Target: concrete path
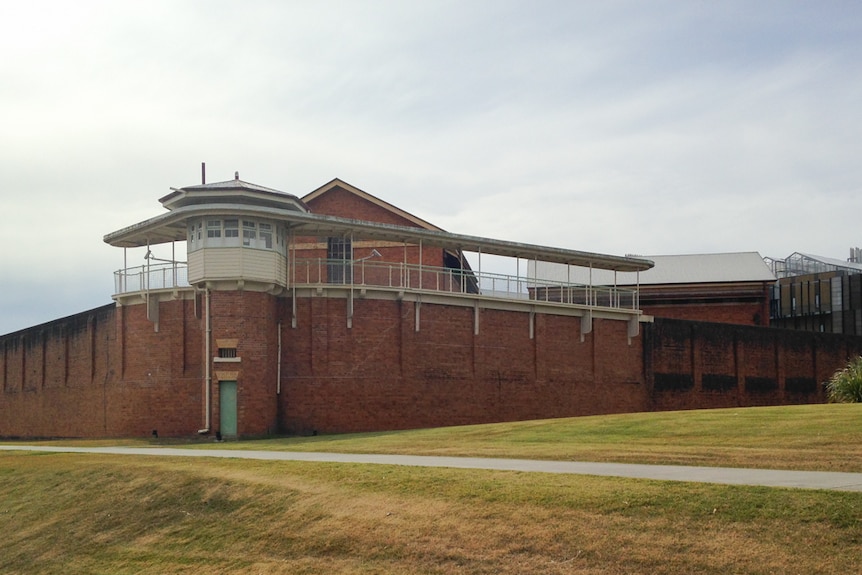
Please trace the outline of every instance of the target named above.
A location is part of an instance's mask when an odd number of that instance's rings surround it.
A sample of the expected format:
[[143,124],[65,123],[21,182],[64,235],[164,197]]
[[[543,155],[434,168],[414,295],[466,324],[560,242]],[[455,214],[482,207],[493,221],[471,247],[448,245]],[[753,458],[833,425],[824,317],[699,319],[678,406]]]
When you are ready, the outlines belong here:
[[499,470],[608,476],[659,480],[792,488],[819,489],[862,492],[862,473],[803,471],[632,464],[484,458],[370,454],[350,454],[310,452],[232,450],[222,449],[191,449],[160,447],[147,448],[125,447],[84,447],[29,445],[0,445],[0,450],[128,455],[236,458],[241,459],[372,464]]

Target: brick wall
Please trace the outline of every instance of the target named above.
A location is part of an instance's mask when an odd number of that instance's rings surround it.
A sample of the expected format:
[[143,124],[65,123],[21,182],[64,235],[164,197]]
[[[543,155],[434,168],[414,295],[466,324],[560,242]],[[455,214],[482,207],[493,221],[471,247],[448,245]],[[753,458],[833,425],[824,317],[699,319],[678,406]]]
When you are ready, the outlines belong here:
[[105,382],[113,381],[116,376],[116,366],[111,351],[111,346],[116,337],[113,304],[8,335],[0,339],[0,377],[2,381],[2,393],[0,397],[0,436],[97,436],[106,434],[107,404],[103,391]]
[[415,223],[393,211],[339,187],[335,187],[307,202],[310,211],[317,214],[323,214],[359,220],[411,227],[418,227]]
[[264,293],[231,291],[216,291],[211,293],[211,307],[213,347],[213,356],[217,355],[217,342],[222,339],[236,340],[239,362],[213,363],[213,430],[220,430],[219,405],[219,373],[226,373],[225,380],[231,380],[236,373],[237,391],[237,411],[238,433],[242,435],[259,435],[275,433],[277,429],[276,401],[278,346],[277,342],[278,330],[279,305],[276,297]]
[[131,305],[117,308],[119,333],[122,340],[116,347],[116,353],[122,356],[120,364],[122,376],[119,384],[108,387],[111,416],[109,431],[116,430],[118,435],[148,435],[155,429],[163,436],[192,435],[202,426],[202,409],[203,333],[202,320],[195,317],[195,301],[190,298],[160,302],[158,331],[146,316],[146,305]]
[[764,311],[765,303],[732,303],[723,302],[708,304],[642,304],[641,307],[645,314],[663,318],[716,323],[724,323],[754,326],[767,326],[769,322],[768,310]]
[[84,437],[149,436],[154,429],[164,436],[194,434],[201,422],[201,330],[194,316],[194,301],[162,301],[158,333],[146,316],[146,305],[119,307],[110,305],[5,336],[0,341],[0,373],[4,379],[0,397],[0,436],[45,437]]
[[695,321],[768,327],[769,323],[771,283],[766,281],[761,282],[700,284],[686,285],[653,285],[641,286],[640,295],[640,308],[647,314],[657,317]]
[[[862,338],[836,335],[664,319],[642,325],[642,334],[628,342],[626,322],[594,319],[592,332],[580,338],[580,318],[453,306],[399,300],[355,299],[352,327],[348,327],[346,298],[300,297],[296,303],[296,328],[291,328],[292,300],[254,292],[213,292],[211,301],[213,341],[236,340],[238,362],[213,362],[212,433],[219,428],[218,374],[237,379],[239,434],[244,435],[398,429],[621,412],[817,402],[825,400],[821,384],[851,356],[862,353]],[[187,292],[185,298],[160,302],[158,331],[146,317],[146,305],[107,306],[0,338],[0,436],[69,437],[149,436],[155,428],[161,436],[194,436],[204,423],[204,305]],[[279,321],[282,339],[280,395],[277,390]]]
[[644,332],[644,362],[648,386],[652,391],[652,409],[681,409],[810,403],[823,402],[825,398],[822,384],[851,357],[862,354],[862,338],[838,335],[657,318]]
[[297,302],[297,329],[285,329],[283,359],[289,369],[283,375],[283,391],[280,401],[284,431],[296,433],[399,429],[643,410],[649,404],[641,370],[641,347],[637,337],[629,346],[625,322],[596,319],[593,332],[580,341],[580,319],[537,314],[531,340],[529,313],[482,309],[478,313],[478,334],[475,309],[404,301],[355,300],[352,328],[346,327],[346,300],[307,297]]

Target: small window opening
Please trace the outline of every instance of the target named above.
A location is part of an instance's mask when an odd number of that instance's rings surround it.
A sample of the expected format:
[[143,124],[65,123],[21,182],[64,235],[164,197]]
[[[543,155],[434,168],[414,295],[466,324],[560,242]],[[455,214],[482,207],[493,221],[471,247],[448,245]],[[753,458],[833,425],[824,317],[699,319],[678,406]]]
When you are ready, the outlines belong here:
[[238,357],[236,348],[218,348],[218,358],[236,358]]

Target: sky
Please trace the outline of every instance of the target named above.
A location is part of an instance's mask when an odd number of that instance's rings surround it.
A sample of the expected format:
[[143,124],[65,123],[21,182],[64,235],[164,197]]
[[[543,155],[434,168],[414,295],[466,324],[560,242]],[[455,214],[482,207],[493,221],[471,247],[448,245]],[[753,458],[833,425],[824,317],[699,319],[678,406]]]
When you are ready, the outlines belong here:
[[577,0],[291,1],[91,1],[0,0],[0,207],[0,335],[111,303],[113,272],[123,266],[123,250],[105,245],[103,235],[164,212],[157,200],[175,187],[200,184],[202,162],[206,162],[208,182],[240,179],[302,196],[336,177],[447,230],[458,233],[602,253],[654,255],[748,251],[781,258],[797,251],[847,259],[850,246],[862,246],[862,4],[852,1],[581,1]]

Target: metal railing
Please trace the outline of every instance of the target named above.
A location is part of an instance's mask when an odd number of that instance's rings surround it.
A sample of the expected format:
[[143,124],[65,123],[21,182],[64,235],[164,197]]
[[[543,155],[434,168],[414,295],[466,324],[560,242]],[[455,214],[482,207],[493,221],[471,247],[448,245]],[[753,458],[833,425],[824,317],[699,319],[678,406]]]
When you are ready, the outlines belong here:
[[[579,284],[570,284],[511,275],[400,263],[372,261],[329,260],[319,259],[297,259],[289,269],[289,284],[297,286],[329,286],[376,287],[406,290],[469,294],[491,298],[542,302],[637,310],[639,303],[637,290],[612,286],[594,286]],[[187,265],[179,263],[166,263],[134,267],[115,272],[115,294],[121,294],[160,289],[189,287]]]
[[150,290],[189,287],[187,268],[187,264],[179,263],[165,263],[145,265],[119,270],[114,273],[115,284],[114,288],[116,294],[130,293]]
[[638,290],[613,286],[592,286],[580,284],[562,284],[558,282],[503,274],[443,268],[412,264],[369,261],[329,260],[321,259],[297,259],[291,269],[291,279],[297,286],[316,285],[369,286],[413,290],[469,294],[502,299],[531,300],[546,302],[633,310],[638,308]]

